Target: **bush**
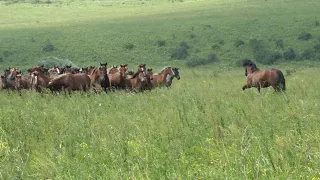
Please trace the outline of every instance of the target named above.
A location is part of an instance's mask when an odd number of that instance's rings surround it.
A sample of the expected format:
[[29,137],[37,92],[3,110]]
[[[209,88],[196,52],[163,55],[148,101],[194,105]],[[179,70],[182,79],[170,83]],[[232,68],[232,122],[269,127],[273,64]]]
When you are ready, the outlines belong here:
[[190,34],[190,38],[192,39],[196,38],[196,35],[194,34]]
[[182,59],[186,59],[188,56],[188,49],[185,47],[180,47],[173,49],[171,54],[171,58],[180,60]]
[[180,45],[179,43],[180,47],[185,47],[183,48],[189,49],[190,47],[187,42],[184,41],[180,42]]
[[164,40],[158,40],[156,44],[159,46],[157,47],[165,46],[166,45],[166,41]]
[[315,26],[320,26],[320,25],[319,21],[315,21]]
[[283,48],[284,47],[284,43],[282,39],[278,39],[280,40],[276,40],[275,44],[276,42],[276,47],[279,48]]
[[220,40],[217,42],[221,45],[224,45],[225,44],[224,40]]
[[6,51],[6,49],[3,53],[3,57],[6,58],[12,55],[13,53],[9,51]]
[[73,67],[78,67],[78,66],[68,59],[61,59],[57,57],[53,57],[49,56],[50,57],[44,57],[40,58],[39,62],[38,60],[38,65],[44,65],[45,68],[50,68],[56,65],[58,65],[60,67],[65,67],[67,65],[71,65]]
[[219,49],[221,47],[219,45],[215,44],[216,45],[212,45],[212,49]]
[[298,37],[299,40],[307,40],[311,39],[312,35],[309,33],[304,31],[304,32],[301,33]]
[[262,40],[252,39],[249,41],[249,45],[253,52],[254,53],[258,51],[260,51],[264,49],[264,45]]
[[3,62],[3,57],[0,57],[0,62]]
[[236,40],[234,43],[234,46],[238,48],[239,47],[243,45],[244,45],[244,41],[240,40]]
[[196,57],[192,59],[187,62],[186,61],[186,66],[189,67],[195,67],[203,65],[212,64],[210,63],[218,62],[219,60],[216,56],[215,54],[209,54],[207,59],[201,58]]
[[288,49],[288,50],[283,53],[283,56],[285,60],[294,60],[296,57],[296,55],[293,49],[291,48]]
[[132,50],[135,46],[134,44],[130,43],[124,45],[124,49],[128,50]]
[[45,43],[43,47],[42,46],[42,50],[48,52],[55,51],[56,50],[55,46],[51,43],[49,39],[45,42]]
[[319,43],[314,46],[314,50],[317,52],[320,52],[320,43]]
[[271,51],[267,50],[261,50],[254,53],[254,59],[256,59],[256,61],[262,64],[271,64],[277,61],[282,58],[282,56],[280,52]]
[[301,53],[301,59],[311,60],[312,59],[315,57],[315,52],[311,49],[307,49]]

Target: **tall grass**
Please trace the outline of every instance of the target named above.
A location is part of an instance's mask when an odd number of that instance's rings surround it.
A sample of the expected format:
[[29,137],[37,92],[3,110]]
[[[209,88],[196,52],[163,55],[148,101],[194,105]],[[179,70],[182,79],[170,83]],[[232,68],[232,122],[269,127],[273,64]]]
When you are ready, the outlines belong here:
[[263,89],[260,95],[256,89],[240,90],[245,80],[242,71],[231,71],[229,75],[215,71],[185,71],[180,81],[174,81],[172,88],[157,89],[150,92],[131,94],[120,92],[96,95],[94,94],[82,95],[75,93],[71,97],[46,95],[42,98],[38,93],[24,92],[21,97],[14,93],[1,92],[0,141],[1,152],[0,179],[42,179],[46,178],[61,179],[224,179],[290,179],[319,177],[320,147],[318,126],[319,128],[319,83],[314,81],[320,70],[314,69],[296,71],[287,77],[288,91],[284,94],[275,94],[272,89]]

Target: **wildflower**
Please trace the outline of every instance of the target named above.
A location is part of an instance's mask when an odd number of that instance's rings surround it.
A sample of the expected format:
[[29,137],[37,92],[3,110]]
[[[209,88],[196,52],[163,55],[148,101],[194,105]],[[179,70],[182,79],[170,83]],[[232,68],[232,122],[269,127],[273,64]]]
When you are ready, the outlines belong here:
[[88,147],[87,143],[84,142],[83,141],[80,145],[81,148],[85,149],[89,148]]

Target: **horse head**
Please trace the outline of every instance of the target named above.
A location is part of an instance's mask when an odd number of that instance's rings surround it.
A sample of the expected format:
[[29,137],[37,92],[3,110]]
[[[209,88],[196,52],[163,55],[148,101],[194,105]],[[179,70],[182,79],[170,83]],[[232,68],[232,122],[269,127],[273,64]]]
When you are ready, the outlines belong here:
[[248,60],[244,60],[243,65],[245,68],[245,76],[247,76],[249,72],[252,73],[256,71],[257,69],[257,67],[255,63],[250,60],[246,59]]

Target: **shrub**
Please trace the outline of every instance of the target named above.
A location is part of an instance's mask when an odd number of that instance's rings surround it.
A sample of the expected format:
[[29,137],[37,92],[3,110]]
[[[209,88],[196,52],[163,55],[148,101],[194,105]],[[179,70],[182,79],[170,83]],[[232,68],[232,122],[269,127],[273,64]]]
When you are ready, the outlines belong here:
[[284,43],[282,39],[278,39],[280,40],[276,40],[275,44],[276,42],[276,47],[279,48],[283,48],[284,47]]
[[0,57],[0,62],[3,62],[3,57]]
[[221,47],[219,45],[215,44],[216,45],[212,45],[212,49],[219,49]]
[[215,54],[209,54],[208,57],[208,62],[211,63],[218,62],[219,60]]
[[304,31],[303,33],[302,31],[298,37],[299,40],[308,40],[313,36],[309,33]]
[[166,45],[166,41],[164,40],[159,40],[155,43],[159,46],[157,47],[165,46]]
[[6,58],[13,54],[12,52],[5,50],[3,53],[3,57]]
[[316,52],[320,52],[320,41],[318,44],[314,45],[314,49]]
[[190,38],[192,39],[196,38],[196,35],[194,34],[190,34]]
[[42,48],[42,50],[48,52],[55,51],[56,50],[55,46],[51,43],[49,39],[47,39],[47,40]]
[[124,45],[124,49],[131,50],[135,47],[134,44],[130,43]]
[[301,59],[305,59],[309,60],[314,58],[315,56],[315,52],[311,49],[307,49],[301,53]]
[[193,58],[187,62],[186,61],[186,66],[189,67],[195,67],[203,65],[212,64],[210,63],[218,62],[219,60],[215,54],[209,54],[207,59],[196,57]]
[[319,21],[315,21],[315,26],[320,26],[320,25]]
[[277,61],[282,58],[282,56],[280,52],[271,51],[267,50],[261,50],[254,53],[254,59],[256,59],[256,61],[262,64],[271,64]]
[[225,44],[224,40],[220,40],[217,42],[221,45],[224,45]]
[[73,67],[78,67],[78,66],[68,59],[60,59],[62,58],[47,56],[49,57],[41,57],[39,61],[38,60],[38,65],[43,65],[47,68],[50,68],[56,65],[60,66],[58,67],[63,67],[67,65],[71,65]]
[[296,55],[293,49],[291,48],[288,49],[288,50],[283,53],[283,56],[285,60],[294,60],[296,57]]
[[173,49],[171,54],[171,58],[180,60],[182,59],[186,59],[188,56],[188,49],[185,47],[180,47]]
[[234,46],[238,48],[239,47],[243,45],[244,45],[244,41],[240,40],[236,40],[234,43]]
[[184,41],[180,42],[180,45],[179,43],[180,47],[185,47],[183,48],[189,49],[190,47],[187,42]]
[[255,52],[260,51],[264,49],[264,45],[262,40],[252,39],[249,41],[249,45],[250,47],[253,51],[254,54]]

